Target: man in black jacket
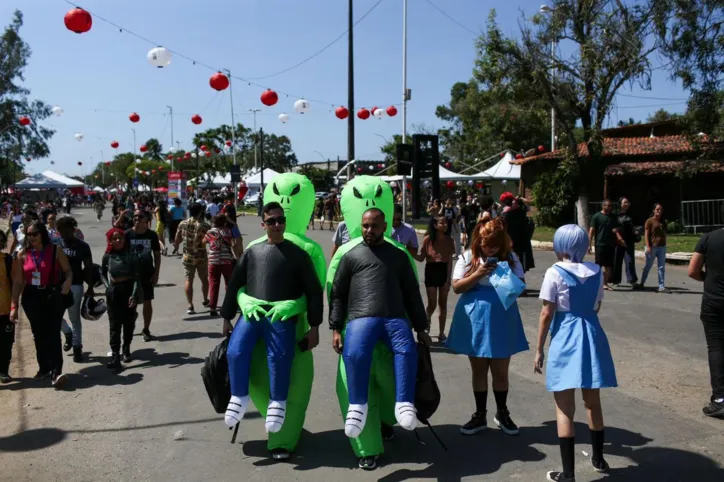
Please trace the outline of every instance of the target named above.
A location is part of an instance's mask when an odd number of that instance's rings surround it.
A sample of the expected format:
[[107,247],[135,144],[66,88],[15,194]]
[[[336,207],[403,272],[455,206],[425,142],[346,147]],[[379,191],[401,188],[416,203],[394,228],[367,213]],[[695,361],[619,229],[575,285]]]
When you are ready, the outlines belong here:
[[[378,340],[386,343],[394,355],[396,394],[395,415],[398,422],[404,429],[413,430],[417,425],[414,400],[417,359],[416,347],[410,324],[418,334],[418,341],[429,344],[431,338],[425,333],[427,319],[417,280],[407,253],[383,239],[387,228],[384,214],[379,208],[371,208],[364,213],[362,220],[363,240],[343,255],[336,272],[331,289],[329,322],[333,332],[333,348],[343,356],[349,393],[349,407],[345,424],[345,433],[352,438],[357,438],[365,426],[368,410],[368,391],[373,350]],[[341,333],[345,328],[345,320],[348,320],[344,340]]]

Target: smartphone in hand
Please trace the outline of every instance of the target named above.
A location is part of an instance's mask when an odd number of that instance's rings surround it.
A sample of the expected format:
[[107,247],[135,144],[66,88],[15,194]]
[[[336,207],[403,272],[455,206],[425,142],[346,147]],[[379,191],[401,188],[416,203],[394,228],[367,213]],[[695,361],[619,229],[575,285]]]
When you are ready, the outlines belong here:
[[497,265],[498,263],[498,258],[496,257],[490,257],[486,259],[486,264],[493,265]]

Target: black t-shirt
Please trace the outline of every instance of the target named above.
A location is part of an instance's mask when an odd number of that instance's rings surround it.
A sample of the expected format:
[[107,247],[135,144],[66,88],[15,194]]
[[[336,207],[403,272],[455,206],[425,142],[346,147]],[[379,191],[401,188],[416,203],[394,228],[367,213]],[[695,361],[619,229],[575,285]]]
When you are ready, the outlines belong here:
[[236,223],[237,214],[234,205],[231,203],[227,203],[223,208],[224,213],[229,219],[232,223]]
[[704,291],[701,309],[703,313],[721,313],[724,309],[724,229],[718,229],[701,237],[695,248],[695,252],[703,255],[706,273],[706,277],[704,281]]
[[130,248],[138,257],[140,261],[142,275],[144,278],[153,274],[155,270],[153,253],[160,251],[160,242],[157,234],[149,229],[142,234],[136,233],[132,228],[125,232],[126,243],[130,246]]
[[627,244],[631,244],[635,242],[635,228],[632,217],[627,213],[619,213],[617,219],[617,223],[619,232],[624,240]]
[[590,225],[594,230],[595,236],[595,245],[603,247],[614,247],[616,243],[616,237],[613,231],[618,227],[617,220],[612,214],[605,214],[602,212],[597,212],[592,217]]
[[83,261],[86,259],[91,260],[90,264],[92,264],[92,257],[91,250],[88,244],[78,239],[71,242],[63,241],[62,248],[67,257],[72,268],[73,278],[72,285],[82,285],[85,280],[83,269]]

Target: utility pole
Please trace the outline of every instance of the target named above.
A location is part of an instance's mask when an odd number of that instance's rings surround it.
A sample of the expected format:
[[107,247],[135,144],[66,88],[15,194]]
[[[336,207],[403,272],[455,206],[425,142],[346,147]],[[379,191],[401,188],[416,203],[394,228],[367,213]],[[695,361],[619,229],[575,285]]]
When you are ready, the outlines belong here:
[[354,108],[354,53],[353,30],[354,26],[353,15],[353,0],[349,0],[348,13],[348,110],[349,108],[348,124],[347,169],[347,182],[350,182],[351,172],[351,166],[349,163],[355,159],[355,137],[354,122],[355,115]]
[[[407,136],[406,128],[407,118],[407,102],[409,99],[407,84],[407,0],[403,0],[403,56],[402,63],[403,95],[402,118],[402,143],[405,144]],[[403,208],[402,221],[406,223],[407,207],[407,176],[403,174],[402,181],[402,206]]]
[[[166,106],[169,110],[170,117],[171,137],[171,145],[173,148],[174,144],[174,136],[173,115],[173,108],[170,106]],[[172,156],[171,163],[171,170],[173,173],[174,169],[174,159]]]
[[133,134],[133,160],[132,160],[134,167],[135,177],[136,185],[137,183],[136,189],[137,193],[140,186],[140,182],[139,184],[138,179],[139,179],[136,165],[136,133],[135,129],[132,128],[131,130]]
[[258,137],[256,117],[257,112],[261,112],[261,109],[249,109],[249,112],[253,112],[253,127],[255,139],[254,149],[254,163],[255,169],[258,169]]
[[259,133],[260,141],[262,149],[261,151],[260,168],[260,191],[261,192],[263,197],[264,185],[264,161],[263,138],[263,129],[260,129]]
[[104,162],[105,157],[102,149],[101,152],[101,166],[102,182],[105,186],[105,160]]
[[[231,71],[228,69],[226,70],[229,81],[230,104],[231,110],[231,121],[232,149],[233,165],[236,166],[236,155],[235,132],[234,105],[233,102],[233,93],[232,78]],[[238,187],[237,183],[233,183],[234,187],[234,203],[238,202],[237,201],[238,195]]]

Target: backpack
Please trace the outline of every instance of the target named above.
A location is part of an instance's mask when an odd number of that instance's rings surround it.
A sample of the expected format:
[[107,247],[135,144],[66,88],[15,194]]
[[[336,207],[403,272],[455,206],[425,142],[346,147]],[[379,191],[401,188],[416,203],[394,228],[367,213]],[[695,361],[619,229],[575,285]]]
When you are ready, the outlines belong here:
[[229,338],[225,338],[222,342],[213,349],[206,358],[203,366],[201,369],[201,376],[208,395],[216,413],[224,414],[231,397],[231,391],[229,378],[227,357],[226,357],[229,340]]
[[[446,451],[447,448],[434,431],[429,421],[429,419],[436,411],[439,406],[441,398],[440,391],[435,379],[431,359],[430,348],[422,343],[417,343],[418,363],[415,396],[415,405],[418,420],[429,427],[433,435]],[[421,443],[423,443],[416,430],[416,436]]]

